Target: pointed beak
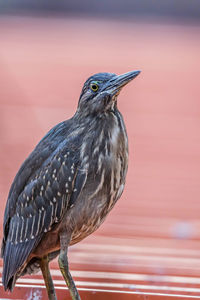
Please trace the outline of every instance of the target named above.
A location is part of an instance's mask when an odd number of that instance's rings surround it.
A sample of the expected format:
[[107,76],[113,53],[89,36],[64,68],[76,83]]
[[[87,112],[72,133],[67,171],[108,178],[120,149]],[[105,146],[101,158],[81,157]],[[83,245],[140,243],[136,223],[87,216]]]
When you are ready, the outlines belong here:
[[140,74],[141,71],[137,70],[138,71],[133,71],[119,75],[114,76],[108,83],[108,84],[105,88],[108,92],[114,96],[114,95],[118,94],[123,87]]

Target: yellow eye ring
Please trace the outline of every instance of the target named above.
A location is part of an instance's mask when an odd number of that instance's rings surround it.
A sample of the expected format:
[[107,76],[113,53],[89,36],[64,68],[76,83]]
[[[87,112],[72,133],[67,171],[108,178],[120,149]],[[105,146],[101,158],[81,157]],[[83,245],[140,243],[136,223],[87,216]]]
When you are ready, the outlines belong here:
[[99,88],[99,86],[96,82],[92,82],[90,85],[90,89],[95,92],[97,92]]

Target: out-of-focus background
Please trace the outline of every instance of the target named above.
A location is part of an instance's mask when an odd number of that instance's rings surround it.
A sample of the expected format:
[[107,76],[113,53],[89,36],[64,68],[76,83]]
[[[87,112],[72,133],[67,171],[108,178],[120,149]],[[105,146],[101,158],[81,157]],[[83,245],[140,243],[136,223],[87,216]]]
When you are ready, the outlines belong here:
[[[36,144],[51,127],[74,114],[82,85],[91,74],[103,71],[121,73],[140,68],[143,72],[121,92],[119,99],[119,107],[126,121],[130,147],[130,160],[126,186],[124,194],[99,230],[79,244],[71,247],[69,258],[72,272],[83,299],[175,299],[200,298],[200,91],[200,1],[190,0],[151,1],[147,0],[58,1],[15,0],[0,2],[0,199],[0,237],[2,237],[2,228],[4,208],[9,188],[16,173],[21,164]],[[20,279],[12,294],[5,293],[0,282],[0,298],[9,299],[47,299],[41,274]],[[55,260],[51,266],[57,292],[60,299],[65,299],[69,296]]]

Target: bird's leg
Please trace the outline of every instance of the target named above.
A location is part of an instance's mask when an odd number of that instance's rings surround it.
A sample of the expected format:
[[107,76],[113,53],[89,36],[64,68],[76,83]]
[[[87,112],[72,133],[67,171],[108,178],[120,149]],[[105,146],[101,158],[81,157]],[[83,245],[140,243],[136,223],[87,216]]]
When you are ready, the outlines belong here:
[[52,278],[50,272],[49,267],[49,263],[48,256],[43,256],[45,257],[42,257],[40,262],[40,266],[43,276],[47,290],[49,300],[57,300],[57,299],[56,295]]
[[60,250],[60,254],[58,260],[60,269],[67,285],[69,289],[69,291],[71,295],[72,300],[81,300],[79,294],[72,277],[69,270],[68,259],[67,255],[69,242],[70,241],[69,237],[65,234],[60,236],[60,245],[61,249]]

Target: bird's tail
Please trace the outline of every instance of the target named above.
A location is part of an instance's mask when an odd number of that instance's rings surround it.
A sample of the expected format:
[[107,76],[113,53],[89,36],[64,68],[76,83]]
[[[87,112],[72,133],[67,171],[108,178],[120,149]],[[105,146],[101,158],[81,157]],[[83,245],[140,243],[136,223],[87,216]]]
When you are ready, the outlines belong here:
[[4,257],[5,245],[5,241],[6,240],[2,239],[1,247],[0,258],[3,258]]
[[18,243],[19,244],[14,244],[9,241],[6,241],[5,245],[3,247],[3,261],[4,261],[2,277],[2,282],[5,290],[9,290],[12,291],[16,282],[17,279],[20,275],[24,268],[26,264],[26,261],[31,252],[35,247],[38,242],[38,240],[37,239],[33,239],[26,242]]
[[16,281],[16,275],[14,276],[12,276],[7,283],[6,287],[5,285],[4,288],[4,289],[9,291],[12,292],[14,288]]

